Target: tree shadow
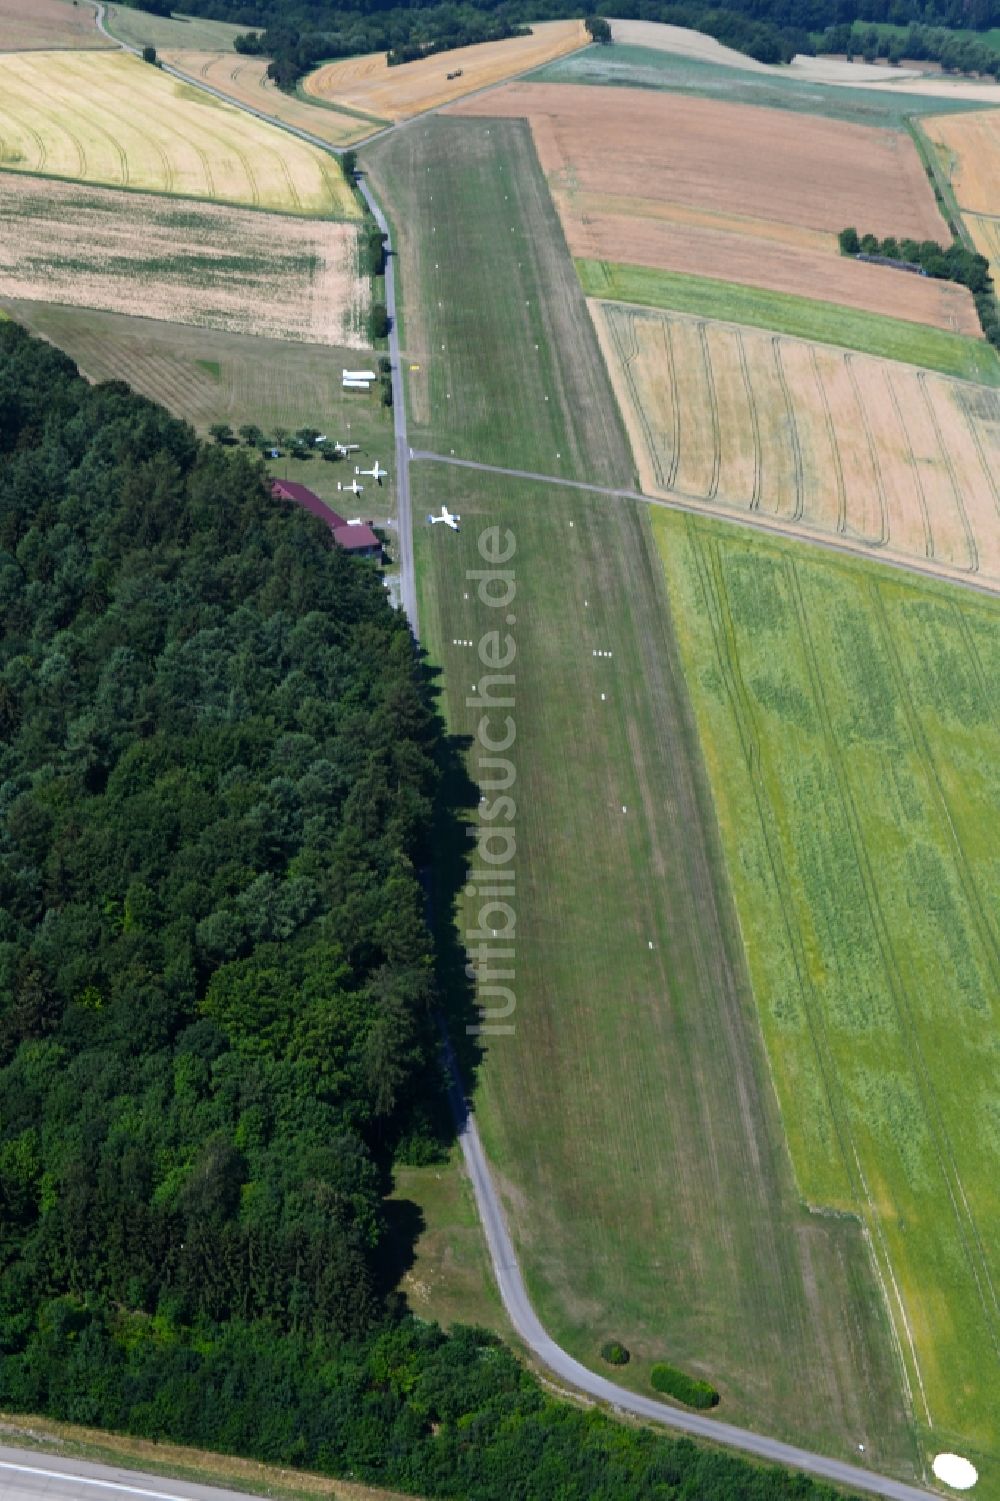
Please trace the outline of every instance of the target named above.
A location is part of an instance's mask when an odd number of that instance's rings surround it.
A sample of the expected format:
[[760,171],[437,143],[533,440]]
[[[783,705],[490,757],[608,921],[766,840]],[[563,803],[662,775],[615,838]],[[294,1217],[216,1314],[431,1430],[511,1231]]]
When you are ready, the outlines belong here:
[[405,1299],[405,1294],[399,1293],[399,1284],[415,1264],[417,1243],[426,1228],[425,1216],[420,1206],[409,1199],[385,1199],[382,1205],[385,1229],[376,1254],[374,1267],[377,1295],[384,1300],[395,1294]]

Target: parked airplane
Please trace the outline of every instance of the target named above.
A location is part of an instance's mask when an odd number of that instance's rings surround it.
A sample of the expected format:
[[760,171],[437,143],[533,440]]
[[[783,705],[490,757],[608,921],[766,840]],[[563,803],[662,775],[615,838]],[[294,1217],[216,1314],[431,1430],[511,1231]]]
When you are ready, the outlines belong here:
[[361,370],[352,370],[342,369],[342,378],[346,380],[367,381],[375,381],[378,377],[377,372]]
[[360,450],[360,444],[345,444],[335,441],[332,446],[332,450],[338,457],[345,458],[352,452]]
[[343,485],[338,482],[337,487],[338,491],[344,491],[352,493],[356,496],[360,496],[363,492],[363,487],[358,484],[356,479],[349,485]]
[[459,529],[460,515],[454,515],[448,511],[446,506],[442,505],[440,515],[429,514],[427,520],[432,525],[443,522],[453,530],[457,532]]
[[388,471],[380,467],[379,462],[376,460],[373,467],[370,469],[355,468],[355,475],[368,475],[374,478],[380,487],[383,479],[387,476]]

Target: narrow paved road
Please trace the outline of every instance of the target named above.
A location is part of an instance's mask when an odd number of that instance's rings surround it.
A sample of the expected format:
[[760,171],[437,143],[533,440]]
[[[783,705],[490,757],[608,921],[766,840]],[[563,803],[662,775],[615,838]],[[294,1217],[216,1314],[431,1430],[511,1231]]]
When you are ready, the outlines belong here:
[[75,1458],[0,1446],[0,1497],[5,1501],[129,1501],[132,1497],[145,1501],[249,1501],[245,1494],[217,1487],[141,1473]]
[[[498,1287],[511,1323],[537,1360],[563,1382],[619,1411],[724,1445],[764,1460],[798,1469],[828,1481],[895,1501],[927,1501],[932,1493],[861,1468],[628,1391],[580,1364],[547,1334],[530,1302],[477,1128],[463,1090],[452,1051],[446,1037],[452,1107]],[[409,449],[398,331],[394,252],[387,241],[386,306],[391,322],[389,340],[392,375],[402,601],[415,637],[419,639],[412,538],[412,510],[409,477],[410,460],[439,463],[579,489],[616,498],[706,514],[695,502],[660,500],[625,489],[618,490]],[[203,1501],[223,1493],[197,1487],[177,1489],[172,1481],[168,1488],[130,1491],[157,1501]],[[339,153],[326,142],[232,101],[226,101],[335,155]],[[382,232],[389,235],[388,222],[363,178],[360,188]],[[92,1487],[76,1490],[59,1488],[72,1483],[66,1474],[50,1493],[61,1498],[101,1494]],[[223,99],[218,90],[171,69],[165,69],[190,84]],[[104,4],[96,0],[98,26],[111,40],[134,52],[107,32],[104,23]],[[26,1488],[7,1492],[13,1496],[37,1496],[26,1475],[20,1483]],[[98,1468],[73,1462],[72,1475],[82,1484],[85,1470]],[[0,1496],[4,1495],[4,1473],[0,1468]],[[26,1464],[35,1456],[22,1454],[17,1456]],[[842,552],[835,542],[824,544]]]
[[727,525],[759,531],[793,540],[797,543],[855,557],[861,557],[909,574],[915,574],[944,582],[995,598],[998,590],[973,576],[956,574],[936,566],[931,561],[907,560],[887,556],[879,549],[833,537],[815,535],[786,526],[781,521],[734,509],[722,509],[717,502],[707,503],[697,497],[675,493],[668,497],[655,497],[632,489],[608,487],[536,472],[503,467],[424,450],[409,449],[411,462],[430,462],[587,492],[608,497],[715,519]]

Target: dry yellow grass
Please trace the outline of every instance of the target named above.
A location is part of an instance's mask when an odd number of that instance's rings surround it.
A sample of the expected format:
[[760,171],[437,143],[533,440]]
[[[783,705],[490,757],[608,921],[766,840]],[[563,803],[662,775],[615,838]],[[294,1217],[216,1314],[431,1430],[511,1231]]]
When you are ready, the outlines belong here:
[[754,329],[618,304],[590,303],[595,324],[626,421],[644,489],[649,493],[703,500],[706,508],[773,519],[805,536],[826,536],[903,561],[918,560],[951,577],[973,577],[1000,590],[1000,394],[901,364]]
[[354,225],[308,218],[266,215],[220,205],[184,203],[157,195],[135,194],[126,199],[113,191],[36,178],[11,176],[0,199],[0,264],[3,268],[2,288],[7,296],[93,308],[203,327],[339,346],[362,347],[368,282],[357,275],[357,231]]
[[0,165],[7,170],[64,177],[88,182],[219,200],[289,213],[358,218],[359,210],[334,157],[121,53],[34,52],[0,55]]
[[964,217],[977,249],[990,260],[995,285],[1000,289],[1000,218],[975,215],[966,212]]
[[163,60],[191,77],[207,83],[229,96],[236,102],[267,114],[282,122],[308,131],[335,146],[350,146],[371,133],[374,125],[356,116],[318,105],[311,105],[278,89],[267,77],[267,60],[230,53],[194,50],[170,50],[161,52]]
[[[318,99],[344,104],[390,120],[408,118],[534,68],[586,45],[588,38],[582,21],[550,21],[535,25],[530,36],[480,44],[441,53],[389,69],[384,52],[342,60],[325,65],[304,80],[304,91]],[[462,75],[449,80],[447,74],[458,72]]]
[[933,143],[950,177],[951,185],[960,208],[979,214],[997,215],[1000,211],[1000,109],[990,109],[962,114],[925,117],[921,122],[923,130]]

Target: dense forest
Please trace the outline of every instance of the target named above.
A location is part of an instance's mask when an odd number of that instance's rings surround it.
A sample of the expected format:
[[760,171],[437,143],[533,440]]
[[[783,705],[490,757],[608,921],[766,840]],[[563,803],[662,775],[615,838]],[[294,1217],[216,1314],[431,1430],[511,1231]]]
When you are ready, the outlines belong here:
[[[708,5],[694,0],[605,0],[586,8],[571,0],[413,0],[404,6],[397,0],[184,0],[184,12],[248,27],[248,49],[266,51],[276,62],[271,76],[288,89],[320,59],[384,50],[399,61],[425,51],[489,40],[530,22],[578,16],[591,9],[602,15],[667,22],[695,27],[764,62],[788,60],[797,52],[811,53],[827,28],[849,28],[855,23],[918,26],[929,34],[932,28],[983,30],[1000,25],[1000,0],[732,0]],[[917,54],[957,66],[961,56],[973,66],[989,57],[975,45],[964,53],[941,43]],[[171,0],[143,0],[142,7],[166,15],[172,10]]]
[[197,440],[191,429],[119,383],[89,386],[65,357],[8,322],[0,324],[0,1406],[385,1483],[430,1497],[705,1500],[833,1499],[807,1478],[627,1427],[552,1399],[492,1335],[414,1321],[392,1283],[410,1248],[383,1211],[395,1161],[432,1158],[446,1140],[432,948],[419,875],[433,847],[462,844],[450,802],[470,796],[404,618],[390,609],[375,568],[336,550],[320,520],[272,500],[258,458]]

